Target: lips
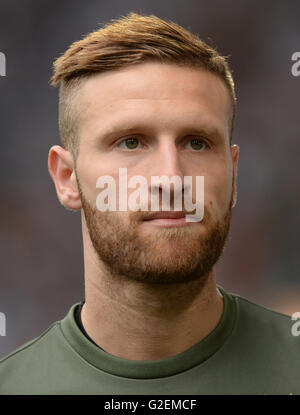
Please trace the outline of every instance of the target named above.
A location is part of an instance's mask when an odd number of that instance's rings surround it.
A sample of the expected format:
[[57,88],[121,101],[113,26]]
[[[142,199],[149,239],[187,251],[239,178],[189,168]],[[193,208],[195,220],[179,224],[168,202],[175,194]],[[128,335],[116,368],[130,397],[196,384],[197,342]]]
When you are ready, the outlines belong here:
[[181,211],[160,211],[151,213],[146,217],[143,219],[146,221],[157,219],[175,219],[184,218],[186,215],[186,213]]

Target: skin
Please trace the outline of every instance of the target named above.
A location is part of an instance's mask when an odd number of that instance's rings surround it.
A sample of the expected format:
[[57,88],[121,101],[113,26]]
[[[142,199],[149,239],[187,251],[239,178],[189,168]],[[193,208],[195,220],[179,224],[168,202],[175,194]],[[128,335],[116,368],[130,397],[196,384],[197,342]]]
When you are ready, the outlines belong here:
[[[93,75],[82,85],[78,98],[84,110],[79,129],[80,147],[76,165],[70,152],[56,145],[49,150],[48,167],[60,201],[67,209],[81,210],[84,254],[85,300],[81,315],[84,328],[96,344],[112,355],[131,360],[150,361],[174,356],[188,349],[206,337],[219,323],[223,310],[223,299],[216,287],[216,274],[215,265],[221,253],[229,230],[231,208],[236,204],[236,183],[239,148],[229,143],[230,122],[232,109],[229,93],[222,80],[213,74],[204,70],[154,62],[149,62],[116,71]],[[127,167],[128,181],[131,176],[140,175],[146,177],[151,193],[151,176],[181,176],[205,176],[205,211],[203,220],[184,227],[161,228],[143,220],[150,212],[136,211],[99,212],[94,205],[100,190],[95,187],[98,176],[107,175],[114,177],[118,185],[119,167]],[[192,139],[201,139],[206,143],[196,147],[191,145]],[[123,139],[132,137],[137,138],[129,147]],[[128,189],[128,195],[135,189]]]

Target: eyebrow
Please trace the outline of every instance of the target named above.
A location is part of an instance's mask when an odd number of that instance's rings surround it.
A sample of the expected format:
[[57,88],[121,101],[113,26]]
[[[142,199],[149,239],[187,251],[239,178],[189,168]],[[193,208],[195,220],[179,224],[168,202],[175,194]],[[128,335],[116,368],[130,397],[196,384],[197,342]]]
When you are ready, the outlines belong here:
[[[101,131],[97,135],[98,139],[104,144],[109,141],[112,137],[117,136],[121,137],[123,134],[126,135],[132,133],[138,133],[147,132],[147,134],[153,134],[154,128],[148,125],[141,123],[137,123],[126,126],[126,122],[117,124],[108,128],[107,130]],[[180,135],[185,134],[202,134],[206,135],[220,139],[225,139],[224,135],[216,126],[204,124],[198,126],[195,124],[190,127],[186,127],[178,128],[178,132],[180,132]]]

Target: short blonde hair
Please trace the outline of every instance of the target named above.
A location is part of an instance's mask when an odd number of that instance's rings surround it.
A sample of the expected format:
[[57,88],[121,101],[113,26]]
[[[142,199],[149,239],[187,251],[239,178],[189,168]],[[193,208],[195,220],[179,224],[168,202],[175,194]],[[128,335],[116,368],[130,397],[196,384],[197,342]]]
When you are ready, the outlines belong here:
[[230,126],[230,143],[232,138],[236,107],[236,97],[233,79],[225,57],[219,55],[217,51],[201,40],[198,36],[183,28],[176,23],[164,20],[153,15],[147,16],[132,12],[118,19],[114,19],[103,27],[89,34],[82,39],[73,43],[65,53],[54,61],[54,73],[50,81],[52,86],[60,85],[59,98],[59,127],[62,143],[66,149],[71,150],[76,160],[79,149],[78,124],[80,119],[79,112],[79,104],[76,99],[76,94],[84,80],[93,74],[116,70],[123,67],[150,61],[157,61],[163,63],[172,63],[182,66],[201,68],[213,73],[223,80],[229,92],[232,103],[232,114]]

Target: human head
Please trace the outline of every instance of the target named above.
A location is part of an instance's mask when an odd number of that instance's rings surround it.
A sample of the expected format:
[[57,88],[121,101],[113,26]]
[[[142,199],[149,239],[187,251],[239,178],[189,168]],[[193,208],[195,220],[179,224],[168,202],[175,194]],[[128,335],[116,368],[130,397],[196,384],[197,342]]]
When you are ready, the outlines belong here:
[[230,119],[228,120],[230,143],[232,138],[236,109],[236,98],[233,80],[225,57],[220,56],[217,51],[205,43],[196,35],[173,22],[166,21],[153,15],[145,16],[131,12],[127,16],[116,19],[71,45],[69,49],[54,62],[54,73],[50,82],[54,86],[60,85],[59,100],[59,126],[61,139],[64,147],[72,152],[75,163],[79,152],[80,142],[78,133],[81,116],[84,111],[77,96],[84,81],[96,73],[118,70],[127,66],[140,64],[149,61],[155,61],[163,63],[171,63],[181,66],[187,66],[206,69],[220,77],[228,89],[232,104],[232,111]]
[[[60,201],[66,208],[82,210],[84,246],[87,257],[97,254],[96,260],[108,266],[109,272],[144,281],[173,283],[191,281],[208,274],[222,251],[229,228],[231,208],[235,201],[235,183],[238,152],[236,146],[230,146],[231,123],[235,106],[228,84],[220,74],[220,67],[224,67],[224,60],[212,52],[208,57],[202,50],[202,59],[216,70],[209,70],[199,60],[199,46],[196,53],[190,41],[189,57],[179,62],[174,51],[171,57],[165,52],[153,59],[157,48],[152,45],[151,56],[130,64],[118,48],[120,59],[124,58],[123,66],[107,68],[110,64],[109,54],[106,60],[106,70],[99,71],[97,53],[90,63],[91,72],[79,71],[75,55],[85,56],[88,52],[82,46],[71,46],[64,56],[70,54],[68,63],[72,62],[70,74],[61,81],[69,95],[61,96],[61,113],[64,117],[65,131],[73,131],[73,135],[67,136],[70,141],[69,152],[55,146],[49,154],[49,170],[54,180]],[[202,223],[185,229],[174,228],[159,230],[149,227],[144,220],[144,212],[100,212],[95,209],[95,200],[97,195],[96,178],[108,174],[118,182],[118,167],[127,167],[128,178],[138,174],[148,179],[149,175],[186,176],[204,175],[206,183],[206,194],[205,217]],[[119,150],[116,141],[133,130],[149,151],[141,151],[131,156]],[[192,150],[186,151],[187,139],[195,136],[206,142],[203,154]],[[77,132],[80,138],[80,151],[71,143]],[[86,48],[93,47],[99,55],[99,43],[88,41]],[[59,67],[67,73],[63,56]],[[150,29],[146,30],[143,25],[139,25],[146,37]],[[139,23],[144,17],[131,14]],[[180,52],[180,40],[174,41],[174,33],[171,44],[178,42]],[[140,59],[140,54],[134,49],[135,54]],[[56,71],[57,78],[52,82],[60,82]],[[170,42],[170,34],[164,37]],[[72,115],[78,124],[72,122]],[[131,32],[128,33],[130,45]],[[70,156],[76,152],[76,157]]]

